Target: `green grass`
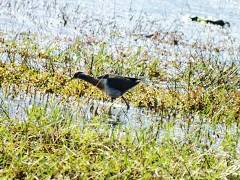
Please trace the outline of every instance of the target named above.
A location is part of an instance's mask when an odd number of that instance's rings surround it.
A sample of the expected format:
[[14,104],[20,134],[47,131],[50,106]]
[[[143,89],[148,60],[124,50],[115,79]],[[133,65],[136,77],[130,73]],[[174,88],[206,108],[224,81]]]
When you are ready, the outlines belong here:
[[[239,157],[236,153],[236,142],[238,133],[236,132],[231,135],[229,130],[220,146],[216,149],[204,146],[195,138],[197,133],[193,131],[184,142],[170,136],[164,136],[160,143],[155,137],[156,126],[143,129],[134,132],[130,129],[119,125],[113,129],[108,125],[107,121],[103,121],[104,116],[94,117],[91,121],[85,122],[84,128],[80,124],[85,119],[79,119],[79,122],[75,122],[70,119],[66,119],[65,115],[58,108],[54,109],[49,113],[42,107],[33,106],[28,112],[28,116],[23,122],[16,119],[0,118],[0,133],[1,139],[0,152],[0,176],[6,178],[30,179],[69,178],[96,178],[101,179],[108,178],[115,179],[162,178],[167,179],[171,178],[198,179],[209,179],[240,178],[240,174]],[[171,133],[173,128],[169,128],[166,133]],[[203,132],[201,136],[205,136]]]

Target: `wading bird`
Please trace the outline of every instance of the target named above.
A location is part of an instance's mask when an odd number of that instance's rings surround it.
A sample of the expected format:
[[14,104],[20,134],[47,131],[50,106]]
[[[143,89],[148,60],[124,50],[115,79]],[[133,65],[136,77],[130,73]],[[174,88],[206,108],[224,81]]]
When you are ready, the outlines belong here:
[[130,107],[128,103],[124,97],[122,95],[130,89],[137,85],[140,81],[140,79],[133,78],[120,76],[116,75],[111,75],[107,74],[102,76],[96,77],[96,78],[86,74],[82,72],[76,72],[73,77],[72,79],[80,79],[85,81],[95,86],[101,90],[113,100],[119,97],[122,97],[127,106],[127,111]]

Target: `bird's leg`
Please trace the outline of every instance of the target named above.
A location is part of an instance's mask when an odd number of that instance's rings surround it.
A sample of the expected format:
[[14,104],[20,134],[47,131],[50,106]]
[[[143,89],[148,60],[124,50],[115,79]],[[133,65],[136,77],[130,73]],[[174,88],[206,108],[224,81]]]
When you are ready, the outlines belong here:
[[111,108],[113,105],[113,101],[116,99],[111,97],[111,104],[109,108],[108,114],[110,115],[111,113]]
[[130,107],[129,104],[123,96],[121,98],[123,99],[127,106],[127,110],[129,110]]
[[111,101],[113,104],[114,99],[115,98],[111,97]]

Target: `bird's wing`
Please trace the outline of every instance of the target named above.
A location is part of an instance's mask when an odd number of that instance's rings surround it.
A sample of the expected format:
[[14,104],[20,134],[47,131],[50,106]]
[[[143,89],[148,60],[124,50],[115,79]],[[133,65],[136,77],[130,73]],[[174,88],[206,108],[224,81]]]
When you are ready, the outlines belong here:
[[112,87],[122,92],[123,93],[130,89],[139,83],[140,81],[139,79],[126,77],[116,76],[114,77],[109,77],[107,83]]

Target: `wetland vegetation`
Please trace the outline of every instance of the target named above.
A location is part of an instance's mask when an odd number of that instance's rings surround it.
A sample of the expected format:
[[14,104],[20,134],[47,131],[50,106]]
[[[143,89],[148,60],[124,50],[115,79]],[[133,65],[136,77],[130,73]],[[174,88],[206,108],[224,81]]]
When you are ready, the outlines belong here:
[[[240,179],[240,148],[239,139],[240,101],[239,44],[226,30],[216,27],[213,34],[210,25],[200,25],[206,27],[209,38],[205,41],[193,41],[186,38],[185,32],[160,30],[149,38],[138,32],[131,32],[128,38],[131,44],[111,42],[121,39],[123,33],[115,27],[105,39],[94,33],[87,36],[81,36],[73,38],[43,36],[33,32],[0,32],[0,84],[1,88],[0,119],[0,177],[14,179],[153,179]],[[125,97],[129,102],[131,107],[128,112],[120,98],[113,103],[114,110],[109,112],[110,99],[96,88],[83,81],[69,80],[77,70],[84,70],[93,75],[97,76],[109,73],[141,78],[141,83],[130,91],[126,93]],[[213,38],[217,33],[224,37],[217,41]],[[85,109],[89,110],[90,116],[86,115]],[[113,28],[111,22],[108,28]]]

